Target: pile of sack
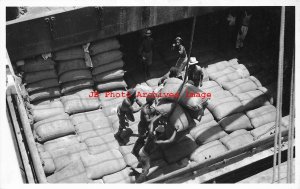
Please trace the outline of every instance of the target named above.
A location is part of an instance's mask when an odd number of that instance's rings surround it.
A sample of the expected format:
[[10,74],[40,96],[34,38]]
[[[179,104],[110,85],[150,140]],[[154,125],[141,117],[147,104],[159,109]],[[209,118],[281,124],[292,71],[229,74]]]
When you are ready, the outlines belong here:
[[85,60],[85,54],[84,50],[82,46],[76,46],[71,48],[60,51],[55,52],[52,58],[58,62],[57,70],[59,75],[59,81],[61,85],[61,92],[65,95],[61,98],[62,104],[63,102],[65,112],[69,114],[79,113],[81,112],[95,110],[100,107],[100,103],[97,98],[93,94],[93,88],[94,84],[90,68],[86,65]]
[[24,65],[20,69],[24,72],[23,77],[23,82],[26,90],[25,95],[26,99],[32,104],[38,104],[42,102],[51,100],[57,98],[61,96],[58,79],[58,76],[55,69],[55,62],[50,59],[44,60],[41,56],[25,60]]
[[53,58],[57,63],[57,72],[59,76],[59,82],[61,85],[61,93],[65,95],[82,89],[93,88],[94,84],[90,70],[90,69],[86,64],[85,59],[85,55],[84,50],[82,46],[76,46],[74,47],[59,51],[53,53]]
[[91,43],[89,47],[89,53],[91,57],[93,66],[92,75],[93,75],[93,79],[96,83],[97,90],[101,92],[106,91],[110,91],[118,89],[122,89],[127,87],[127,85],[123,78],[125,71],[122,69],[124,65],[122,58],[123,54],[119,49],[120,45],[119,41],[115,38],[106,39]]

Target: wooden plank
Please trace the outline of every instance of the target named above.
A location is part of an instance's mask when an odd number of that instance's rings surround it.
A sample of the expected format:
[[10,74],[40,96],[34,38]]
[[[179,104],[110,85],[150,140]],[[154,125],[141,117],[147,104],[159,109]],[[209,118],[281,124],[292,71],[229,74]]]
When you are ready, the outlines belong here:
[[[18,146],[19,148],[22,161],[25,171],[28,184],[29,183],[35,183],[34,176],[33,178],[32,170],[30,164],[25,146],[23,141],[24,141],[21,133],[20,126],[16,118],[16,113],[14,108],[13,105],[11,94],[11,88],[9,88],[7,89],[8,93],[6,99],[7,99],[7,103],[9,107],[9,109],[12,119],[12,125],[14,128],[15,133],[14,133],[17,139]],[[15,86],[11,86],[9,87],[13,87]]]
[[13,77],[15,80],[15,88],[17,93],[18,99],[17,105],[18,107],[18,112],[22,123],[25,136],[28,146],[31,158],[33,163],[35,174],[39,183],[47,183],[46,175],[45,175],[41,160],[39,155],[33,135],[28,117],[25,109],[25,105],[22,97],[21,94],[20,88],[19,88],[21,83],[18,83],[18,80],[15,79],[18,76],[16,76],[8,57],[8,53],[7,55],[8,61],[8,65],[10,69],[11,73]]

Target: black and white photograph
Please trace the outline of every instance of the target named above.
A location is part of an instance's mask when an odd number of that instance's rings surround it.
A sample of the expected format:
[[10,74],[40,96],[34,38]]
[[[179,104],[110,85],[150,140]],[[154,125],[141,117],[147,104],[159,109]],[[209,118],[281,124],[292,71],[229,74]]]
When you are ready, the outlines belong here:
[[5,71],[4,98],[1,132],[0,189],[2,180],[4,184],[79,184],[155,184],[283,184],[281,187],[296,188],[296,180],[295,83],[296,42],[297,8],[296,3],[263,6],[247,5],[206,6],[202,5],[188,6],[182,2],[182,6],[146,6],[142,4],[134,6],[102,6],[97,6],[46,6],[42,4],[38,6],[5,6],[5,20],[2,25],[5,38],[2,64]]

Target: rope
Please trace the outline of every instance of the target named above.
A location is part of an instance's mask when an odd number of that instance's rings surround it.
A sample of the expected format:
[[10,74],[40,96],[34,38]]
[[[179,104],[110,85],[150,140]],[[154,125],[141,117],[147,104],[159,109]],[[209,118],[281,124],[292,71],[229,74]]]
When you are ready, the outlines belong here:
[[295,97],[294,88],[295,76],[294,78],[295,64],[295,52],[293,52],[292,67],[291,79],[290,98],[290,104],[289,115],[290,113],[289,122],[288,141],[288,150],[287,169],[287,183],[291,183],[292,182],[293,168],[293,151],[294,129],[294,122],[295,108],[294,103]]
[[275,134],[274,141],[274,147],[273,168],[273,176],[272,180],[273,184],[275,182],[276,168],[277,157],[276,155],[277,147],[277,143],[278,145],[278,182],[280,182],[280,174],[281,154],[281,126],[280,128],[281,123],[282,111],[281,113],[282,107],[282,98],[283,78],[283,69],[284,49],[284,40],[285,20],[285,9],[284,5],[281,9],[281,20],[280,31],[279,52],[278,75],[277,91],[277,95],[276,120]]

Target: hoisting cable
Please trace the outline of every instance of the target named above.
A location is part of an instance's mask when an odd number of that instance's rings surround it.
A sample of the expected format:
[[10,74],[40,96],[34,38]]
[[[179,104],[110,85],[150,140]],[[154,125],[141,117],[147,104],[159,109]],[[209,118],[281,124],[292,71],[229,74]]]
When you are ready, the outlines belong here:
[[190,40],[189,49],[188,55],[187,66],[186,64],[185,69],[184,82],[182,83],[186,83],[187,75],[188,75],[188,71],[190,59],[192,48],[193,41],[194,35],[195,26],[196,22],[196,16],[194,16],[193,21],[191,36]]
[[290,98],[289,119],[288,142],[288,150],[287,169],[287,183],[292,183],[293,169],[293,149],[294,131],[294,125],[295,107],[295,98],[294,85],[295,79],[294,75],[295,67],[295,50],[293,53],[292,64],[291,83],[290,94]]
[[277,91],[276,112],[276,124],[275,129],[274,146],[273,167],[273,174],[272,183],[276,182],[275,181],[276,170],[277,156],[276,152],[277,150],[277,144],[278,146],[278,182],[280,182],[280,174],[281,154],[281,123],[282,111],[281,113],[282,107],[282,98],[283,78],[283,69],[284,49],[284,40],[285,20],[285,8],[284,5],[281,9],[281,20],[280,29],[279,50],[278,71]]
[[[185,67],[185,72],[184,79],[178,91],[179,96],[180,95],[184,86],[186,82],[188,69],[190,58],[191,53],[192,49],[193,40],[195,27],[196,21],[196,16],[194,16],[193,21],[191,36],[190,40],[190,44],[188,54],[187,65]],[[176,104],[172,110],[171,110],[170,114],[171,116],[176,107],[178,103],[179,99],[178,97],[175,102]]]

